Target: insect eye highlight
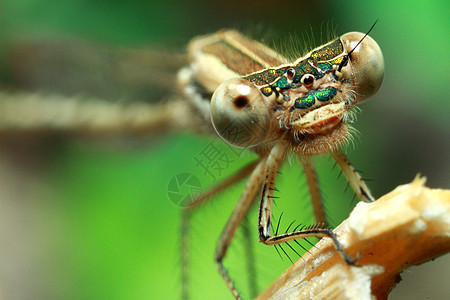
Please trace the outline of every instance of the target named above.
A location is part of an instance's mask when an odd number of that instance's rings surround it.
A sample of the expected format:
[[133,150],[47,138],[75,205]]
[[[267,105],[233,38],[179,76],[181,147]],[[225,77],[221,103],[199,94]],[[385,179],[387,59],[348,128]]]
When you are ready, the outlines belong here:
[[310,74],[307,74],[302,77],[301,82],[305,87],[310,88],[313,84],[315,80],[314,76]]

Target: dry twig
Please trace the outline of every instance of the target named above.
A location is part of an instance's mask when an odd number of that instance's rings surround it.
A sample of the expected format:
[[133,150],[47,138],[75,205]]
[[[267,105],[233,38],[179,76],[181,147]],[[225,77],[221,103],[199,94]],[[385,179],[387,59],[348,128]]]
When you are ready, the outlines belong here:
[[361,257],[354,266],[348,265],[337,253],[331,240],[327,238],[323,239],[285,272],[262,293],[257,299],[384,299],[400,280],[400,273],[409,266],[420,264],[433,259],[450,251],[450,190],[432,189],[425,187],[425,178],[417,178],[410,184],[400,186],[373,203],[359,203],[348,218],[336,228],[336,232],[347,253],[352,257]]

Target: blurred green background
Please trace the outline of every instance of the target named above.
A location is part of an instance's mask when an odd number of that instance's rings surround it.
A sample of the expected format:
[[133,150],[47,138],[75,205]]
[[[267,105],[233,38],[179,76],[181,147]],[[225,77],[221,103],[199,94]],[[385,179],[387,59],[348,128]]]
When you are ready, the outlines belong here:
[[[26,139],[19,159],[10,155],[8,140],[1,140],[0,176],[0,297],[10,299],[174,299],[180,296],[179,246],[178,242],[180,209],[170,201],[167,193],[170,180],[178,174],[187,172],[196,176],[204,188],[215,181],[194,161],[211,142],[225,152],[231,150],[217,140],[185,133],[141,141],[127,140],[116,143],[76,139],[53,139],[37,146]],[[428,177],[428,187],[450,188],[450,123],[448,118],[450,103],[445,87],[448,80],[448,56],[449,1],[437,1],[308,1],[132,1],[2,0],[0,5],[0,44],[5,50],[8,41],[43,38],[62,39],[73,38],[109,47],[145,47],[149,45],[163,45],[183,51],[191,37],[233,27],[262,37],[267,36],[284,41],[291,35],[310,48],[326,41],[330,30],[339,35],[349,31],[366,31],[375,20],[380,20],[370,35],[379,43],[384,54],[386,67],[383,85],[375,98],[363,104],[356,126],[360,133],[355,147],[347,147],[347,153],[356,168],[362,170],[375,196],[379,197],[397,186],[411,181],[418,172]],[[241,184],[229,190],[194,216],[192,234],[191,290],[193,299],[231,299],[230,295],[216,270],[213,259],[216,241],[242,189]],[[283,229],[293,220],[306,224],[313,222],[301,170],[294,158],[279,177],[281,196],[275,209],[275,217],[284,212]],[[448,258],[438,259],[431,273],[423,275],[412,269],[412,276],[395,290],[392,299],[441,299],[450,293],[448,285],[443,284],[449,275]],[[323,185],[329,215],[334,226],[346,217],[354,204],[352,191],[345,191],[346,184],[330,161],[325,157],[317,160],[320,181]],[[273,248],[257,244],[256,214],[253,210],[249,220],[258,268],[258,284],[260,291],[291,264],[287,258],[280,259]],[[244,271],[245,255],[242,232],[238,232],[225,263],[247,297]],[[232,160],[219,178],[231,173],[256,157],[249,153],[235,154],[228,152]],[[1,88],[12,89],[8,69],[0,69]],[[291,259],[296,260],[298,256],[290,251]],[[317,43],[309,42],[313,34]]]

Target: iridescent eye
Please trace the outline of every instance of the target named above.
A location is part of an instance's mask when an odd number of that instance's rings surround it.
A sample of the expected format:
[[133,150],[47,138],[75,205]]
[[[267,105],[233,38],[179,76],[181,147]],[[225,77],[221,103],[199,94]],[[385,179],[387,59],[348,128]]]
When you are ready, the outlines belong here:
[[289,80],[292,80],[296,73],[294,69],[293,68],[289,68],[286,72],[286,75]]
[[251,147],[264,142],[270,129],[270,112],[267,103],[259,90],[249,81],[241,78],[237,78],[226,81],[217,88],[212,97],[210,106],[211,118],[214,128],[220,137],[229,143],[239,147]]
[[307,74],[302,77],[301,82],[305,87],[310,88],[313,84],[315,79],[313,75],[309,74]]

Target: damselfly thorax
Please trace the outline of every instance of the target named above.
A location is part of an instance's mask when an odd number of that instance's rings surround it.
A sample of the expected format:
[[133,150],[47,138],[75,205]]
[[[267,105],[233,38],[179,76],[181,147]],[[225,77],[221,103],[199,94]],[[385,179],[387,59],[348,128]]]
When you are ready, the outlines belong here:
[[258,228],[260,242],[270,245],[275,245],[310,236],[322,237],[327,236],[333,239],[338,250],[347,262],[353,261],[345,254],[333,232],[325,226],[314,226],[283,234],[276,232],[272,235],[270,230],[276,175],[288,153],[294,152],[303,165],[311,194],[316,220],[321,224],[327,224],[313,165],[309,157],[316,154],[330,153],[342,170],[358,197],[365,201],[373,201],[370,191],[339,148],[350,136],[350,124],[353,120],[352,109],[358,104],[375,94],[381,85],[384,71],[383,56],[377,43],[369,36],[356,32],[348,33],[314,50],[294,61],[290,61],[271,49],[232,30],[223,30],[215,34],[195,39],[189,44],[190,66],[180,71],[180,81],[182,89],[195,108],[198,118],[211,125],[222,139],[235,146],[248,148],[258,154],[260,159],[211,189],[188,206],[185,212],[183,239],[187,237],[187,224],[191,211],[211,196],[243,178],[250,176],[239,201],[220,237],[215,258],[220,272],[235,297],[240,298],[222,262],[236,229],[255,198],[260,198]]

